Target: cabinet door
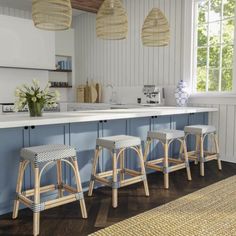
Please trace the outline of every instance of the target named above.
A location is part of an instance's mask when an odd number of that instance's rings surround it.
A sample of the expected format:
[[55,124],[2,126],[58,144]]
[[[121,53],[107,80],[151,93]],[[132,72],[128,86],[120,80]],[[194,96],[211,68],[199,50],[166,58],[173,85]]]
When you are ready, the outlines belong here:
[[[152,124],[152,129],[153,131],[157,131],[163,129],[170,129],[172,125],[172,120],[171,116],[159,116],[155,118],[154,117]],[[152,142],[151,157],[153,159],[157,159],[163,157],[164,154],[163,147],[159,141],[155,140]]]
[[[70,144],[77,149],[77,153],[79,169],[82,183],[84,187],[87,187],[90,180],[91,175],[92,165],[94,155],[94,151],[96,146],[96,140],[98,136],[98,122],[90,122],[88,123],[75,123],[70,125]],[[101,170],[101,167],[97,168]]]
[[[126,135],[127,133],[127,121],[122,119],[123,120],[111,120],[106,122],[100,123],[100,129],[99,136],[104,137],[112,136],[117,135]],[[110,151],[104,149],[102,153],[102,171],[111,170],[112,170],[112,160]]]
[[[208,123],[208,113],[196,113],[192,114],[189,114],[189,125],[207,125]],[[192,135],[188,137],[187,141],[188,145],[188,149],[190,150],[194,150],[195,148],[195,136]],[[207,137],[205,140],[205,148],[207,148]]]
[[[142,149],[144,153],[144,150],[147,137],[147,133],[151,130],[151,118],[139,118],[135,119],[130,119],[128,125],[128,131],[129,135],[133,136],[140,137],[142,142]],[[140,167],[138,158],[136,156],[138,155],[132,151],[130,151],[127,160],[127,166],[133,169],[137,169]]]
[[189,114],[189,125],[201,125],[208,124],[208,113],[196,113],[192,114]]
[[32,20],[14,17],[10,16],[0,15],[0,36],[1,40],[0,49],[0,66],[13,67],[31,68],[42,69],[55,69],[55,33],[51,31],[40,30],[34,27]]
[[[187,126],[189,122],[189,115],[187,114],[182,114],[180,115],[176,115],[172,116],[172,129],[181,130],[183,131],[185,126]],[[180,142],[178,141],[174,141],[176,142],[173,142],[170,148],[171,150],[172,157],[179,157],[180,146]]]
[[20,150],[24,145],[24,132],[23,128],[13,128],[11,129],[0,129],[0,215],[12,211],[13,205],[13,201],[15,198],[15,193],[18,173],[18,169],[20,160]]
[[[67,126],[65,125],[49,125],[47,126],[41,126],[31,127],[30,130],[30,146],[36,146],[54,144],[68,144],[67,135]],[[41,186],[43,186],[49,184],[53,184],[57,183],[56,172],[56,167],[54,164],[53,166],[49,166],[44,172],[42,176],[41,182]],[[34,175],[32,172],[31,177],[31,184],[33,187],[34,179]],[[66,171],[64,167],[64,172]]]

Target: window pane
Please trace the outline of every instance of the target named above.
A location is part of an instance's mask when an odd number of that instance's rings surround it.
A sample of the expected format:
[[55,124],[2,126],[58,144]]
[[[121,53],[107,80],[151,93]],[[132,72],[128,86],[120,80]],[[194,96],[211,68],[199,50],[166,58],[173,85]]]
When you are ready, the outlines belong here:
[[220,21],[212,23],[209,23],[209,44],[218,44],[220,43],[220,39],[221,25]]
[[208,2],[206,1],[204,2],[199,3],[198,8],[198,24],[200,24],[208,22]]
[[217,21],[221,20],[221,14],[222,10],[221,1],[223,0],[211,0],[210,3],[209,21],[210,22]]
[[223,69],[222,72],[222,91],[232,91],[232,87],[233,75],[232,69]]
[[235,15],[235,9],[236,1],[234,0],[223,0],[223,13],[224,17],[231,17]]
[[215,67],[216,68],[220,67],[220,47],[218,46],[214,46],[216,47],[210,47],[209,58],[209,64],[211,67]]
[[197,70],[197,91],[200,92],[205,92],[206,90],[206,85],[207,71],[206,67],[198,67]]
[[218,91],[219,89],[219,69],[209,69],[209,75],[208,90],[211,91]]
[[222,55],[222,67],[225,68],[232,68],[233,66],[233,46],[225,46],[224,48],[223,46]]
[[207,48],[198,48],[197,64],[199,68],[199,66],[206,66],[207,64]]
[[224,20],[223,23],[223,43],[226,44],[233,44],[234,42],[234,20],[232,19],[230,20]]
[[197,82],[196,86],[198,92],[219,91],[232,91],[233,81],[233,66],[234,52],[235,30],[235,14],[236,0],[202,0],[195,4],[198,9],[197,21],[198,21],[196,32],[197,37],[197,45],[195,45],[197,57],[197,66],[197,76],[196,74]]
[[206,46],[207,44],[207,25],[201,25],[203,26],[199,26],[198,31],[198,46]]

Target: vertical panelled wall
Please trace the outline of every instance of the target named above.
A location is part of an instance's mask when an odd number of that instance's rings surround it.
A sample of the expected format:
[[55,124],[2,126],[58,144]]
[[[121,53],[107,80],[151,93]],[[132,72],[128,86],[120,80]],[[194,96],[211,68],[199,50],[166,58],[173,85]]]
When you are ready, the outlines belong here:
[[7,7],[1,7],[0,5],[0,14],[5,15],[13,16],[18,17],[29,19],[31,18],[31,13],[27,11],[16,9],[11,8]]
[[[110,84],[117,86],[137,86],[145,84],[155,84],[167,86],[174,86],[180,80],[182,72],[181,69],[182,55],[181,51],[182,33],[182,28],[183,22],[181,17],[183,0],[124,0],[124,5],[127,10],[129,21],[129,32],[127,40],[117,41],[105,41],[96,38],[96,18],[95,14],[86,13],[76,17],[74,26],[76,33],[75,39],[76,45],[77,83],[80,84],[85,82],[87,78],[101,82],[103,85]],[[171,32],[171,40],[169,47],[151,48],[143,47],[141,40],[141,29],[145,18],[149,12],[154,7],[158,7],[164,12],[169,21]]]
[[235,99],[231,98],[223,98],[219,100],[219,98],[212,99],[206,98],[196,98],[191,100],[192,106],[205,107],[210,107],[217,108],[219,112],[210,113],[209,118],[209,124],[213,125],[217,128],[219,139],[220,148],[220,152],[222,160],[230,162],[236,163],[236,103]]

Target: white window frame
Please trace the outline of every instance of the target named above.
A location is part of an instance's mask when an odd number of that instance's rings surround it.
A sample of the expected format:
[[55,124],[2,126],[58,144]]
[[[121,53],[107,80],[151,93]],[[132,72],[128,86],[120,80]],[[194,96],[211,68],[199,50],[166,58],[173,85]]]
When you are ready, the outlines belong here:
[[[187,41],[185,38],[184,43],[184,47],[182,48],[185,48],[190,51],[191,56],[191,60],[189,60],[189,56],[187,57],[186,53],[184,53],[184,57],[183,64],[184,62],[183,70],[186,70],[188,65],[191,68],[188,74],[183,77],[186,78],[186,76],[190,76],[189,82],[191,86],[192,95],[195,96],[219,96],[236,95],[236,8],[235,11],[235,16],[234,47],[234,51],[233,74],[232,91],[212,91],[198,92],[197,89],[197,49],[196,51],[197,47],[196,48],[197,42],[197,6],[196,8],[197,3],[202,0],[185,0],[185,12],[184,16],[185,28],[184,33],[188,32],[185,30],[189,30],[191,33],[191,39]],[[189,21],[192,26],[190,28],[189,23]],[[186,42],[190,42],[188,43],[186,45]]]

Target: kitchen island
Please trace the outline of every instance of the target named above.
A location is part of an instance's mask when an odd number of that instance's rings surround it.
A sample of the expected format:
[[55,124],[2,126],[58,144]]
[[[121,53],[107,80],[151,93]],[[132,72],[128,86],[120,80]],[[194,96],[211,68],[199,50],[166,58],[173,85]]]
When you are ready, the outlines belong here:
[[[78,160],[81,178],[84,190],[86,190],[90,179],[93,154],[97,137],[124,134],[136,136],[140,137],[143,143],[145,142],[148,130],[156,130],[166,128],[183,129],[185,125],[200,124],[208,124],[208,112],[217,112],[216,108],[196,108],[190,107],[186,108],[168,107],[144,107],[146,108],[125,109],[95,110],[71,112],[44,113],[43,117],[31,118],[26,114],[22,114],[0,115],[0,208],[0,215],[12,211],[13,201],[15,197],[16,180],[18,172],[19,160],[19,153],[21,148],[25,147],[49,144],[64,144],[74,146],[77,150]],[[54,182],[56,182],[55,167],[51,167],[46,172],[41,181],[41,186]],[[112,166],[108,152],[104,151],[99,163],[99,169],[103,171],[108,169]],[[73,177],[72,172],[67,166],[63,166],[63,181],[73,185]],[[30,168],[26,171],[24,184],[23,188],[31,188],[33,184],[33,173]],[[128,153],[126,161],[127,165],[133,168],[138,168],[136,159],[132,159],[132,153]],[[153,144],[149,158],[160,156],[163,151],[155,149]],[[171,150],[173,154],[177,153],[179,147],[173,144]],[[188,147],[193,147],[193,140],[189,139]],[[45,195],[45,198],[54,197]]]

